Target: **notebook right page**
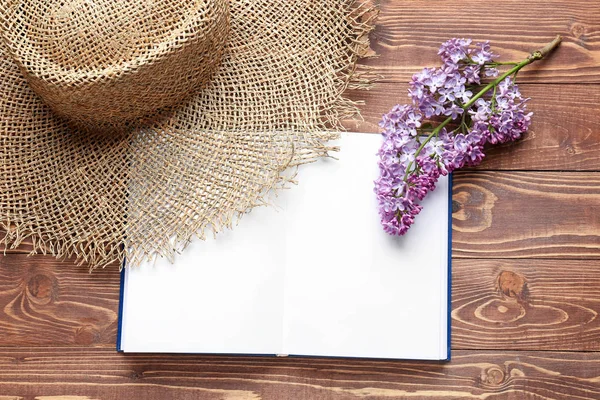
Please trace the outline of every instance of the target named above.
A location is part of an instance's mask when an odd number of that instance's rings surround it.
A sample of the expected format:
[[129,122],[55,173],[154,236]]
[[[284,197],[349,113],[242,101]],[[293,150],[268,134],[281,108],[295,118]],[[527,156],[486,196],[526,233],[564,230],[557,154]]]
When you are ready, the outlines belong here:
[[347,133],[340,142],[341,151],[335,155],[339,160],[326,159],[299,169],[299,186],[286,208],[287,262],[284,291],[284,315],[283,338],[284,354],[299,355],[412,359],[445,359],[447,354],[448,283],[448,178],[441,178],[437,189],[422,202],[424,208],[407,234],[402,237],[391,237],[381,229],[372,182],[378,177],[377,152],[382,140],[379,135]]

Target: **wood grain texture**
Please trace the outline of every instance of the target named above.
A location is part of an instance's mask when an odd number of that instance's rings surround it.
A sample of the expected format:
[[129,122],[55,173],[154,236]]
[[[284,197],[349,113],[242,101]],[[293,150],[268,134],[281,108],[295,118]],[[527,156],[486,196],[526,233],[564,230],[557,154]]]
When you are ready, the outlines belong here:
[[[446,0],[434,2],[422,0],[381,0],[381,16],[372,43],[379,56],[365,62],[383,80],[369,92],[351,93],[352,100],[363,101],[364,123],[346,123],[350,130],[376,133],[379,117],[396,103],[405,102],[408,79],[423,67],[439,64],[437,49],[442,42],[452,37],[469,37],[490,41],[503,60],[520,59],[558,33],[564,36],[564,44],[548,59],[525,68],[519,75],[523,94],[532,98],[530,109],[535,112],[533,127],[525,140],[491,149],[479,170],[456,173],[454,194],[453,327],[453,361],[446,364],[399,361],[261,358],[170,355],[123,355],[115,352],[119,275],[116,266],[88,274],[87,268],[43,256],[25,257],[31,248],[27,243],[0,256],[0,400],[181,399],[329,399],[483,399],[487,400],[600,399],[600,172],[600,145],[600,3],[596,0],[547,0],[487,2],[476,0]],[[498,170],[536,170],[540,172],[503,172]]]
[[0,257],[0,345],[6,346],[29,345],[107,345],[114,349],[116,341],[117,317],[120,275],[117,267],[96,271],[90,276],[86,267],[76,267],[70,264],[60,262],[51,257],[43,256],[6,255]]
[[77,396],[95,399],[226,399],[230,400],[307,399],[424,399],[434,398],[473,399],[600,399],[600,353],[515,352],[472,352],[456,351],[451,364],[434,363],[300,358],[188,356],[174,355],[122,355],[108,349],[46,348],[41,350],[37,348],[0,349],[0,393],[10,396],[29,398],[40,396]]
[[[541,350],[599,351],[600,346],[600,261],[551,260],[468,260],[455,259],[453,265],[453,349]],[[29,258],[19,255],[10,255],[0,262],[0,342],[2,346],[50,346],[79,344],[114,348],[116,341],[116,317],[118,310],[118,295],[119,275],[116,270],[99,270],[90,275],[47,257],[40,256]]]
[[587,351],[600,351],[600,261],[554,260],[454,260],[452,267],[453,284],[452,319],[452,349],[562,350]]
[[564,37],[560,48],[546,60],[532,65],[522,71],[519,75],[523,82],[564,83],[600,83],[600,8],[597,1],[581,0],[565,0],[529,1],[525,4],[518,0],[508,0],[497,2],[487,2],[476,0],[450,1],[404,0],[380,0],[381,11],[377,27],[372,38],[373,48],[380,56],[363,62],[373,67],[373,72],[382,75],[385,82],[407,82],[411,75],[421,68],[439,64],[437,51],[441,43],[453,37],[466,37],[478,41],[489,40],[496,53],[501,55],[500,61],[517,61],[526,58],[528,54],[549,42],[559,33]]
[[563,259],[577,258],[600,259],[600,173],[548,172],[478,172],[457,172],[454,177],[453,194],[453,256],[460,258],[554,258]]
[[[524,96],[532,98],[527,107],[534,113],[532,125],[524,138],[516,142],[488,148],[484,162],[476,169],[511,170],[559,170],[596,171],[600,170],[600,106],[600,85],[542,85],[524,84],[519,86]],[[378,124],[383,114],[399,103],[403,104],[408,101],[407,92],[409,84],[405,83],[379,83],[368,91],[352,91],[351,100],[363,102],[361,109],[364,121],[345,121],[344,125],[347,129],[357,132],[379,132]]]
[[[463,308],[454,317],[456,323],[473,324],[471,333],[465,325],[463,335],[455,337],[455,343],[461,348],[584,350],[598,350],[597,322],[593,314],[600,310],[594,301],[598,295],[591,286],[584,291],[577,287],[582,281],[576,279],[559,294],[546,289],[536,292],[546,313],[539,314],[534,303],[520,303],[509,295],[502,295],[496,286],[498,273],[485,258],[559,258],[567,260],[536,264],[532,261],[522,264],[530,267],[518,273],[526,281],[539,275],[550,279],[560,271],[562,264],[580,266],[573,276],[586,277],[586,283],[597,283],[598,261],[587,261],[582,264],[568,260],[574,258],[600,258],[600,173],[516,172],[477,172],[456,172],[453,201],[453,246],[456,266],[459,258],[475,258],[474,263],[482,262],[476,286],[468,290],[476,290],[477,296],[469,291],[455,295],[455,304]],[[0,343],[7,345],[65,345],[81,343],[113,347],[115,342],[119,276],[116,266],[88,275],[85,267],[78,267],[43,256],[28,257],[14,254],[0,258]],[[563,308],[554,306],[570,291],[585,294]],[[511,267],[522,265],[513,260],[503,260]],[[487,282],[486,291],[478,286],[481,280]],[[495,312],[494,307],[507,310],[501,315]],[[484,335],[484,328],[491,330]],[[567,317],[565,324],[559,321]],[[519,315],[530,310],[526,316]]]

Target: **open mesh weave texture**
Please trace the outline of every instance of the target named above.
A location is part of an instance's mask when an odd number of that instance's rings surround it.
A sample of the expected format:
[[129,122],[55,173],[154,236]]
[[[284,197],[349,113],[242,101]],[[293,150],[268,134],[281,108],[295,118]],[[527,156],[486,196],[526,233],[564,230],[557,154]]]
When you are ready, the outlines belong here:
[[128,265],[136,265],[147,258],[157,255],[171,257],[196,235],[204,237],[206,229],[216,232],[233,224],[242,215],[253,207],[267,203],[266,194],[291,180],[281,174],[286,169],[326,156],[331,149],[326,142],[338,136],[331,129],[340,129],[339,120],[357,116],[357,105],[341,96],[346,89],[364,87],[369,79],[365,71],[357,71],[357,57],[369,54],[368,37],[376,14],[371,5],[355,0],[230,0],[230,34],[221,66],[207,87],[153,122],[118,134],[76,130],[52,112],[33,91],[3,45],[0,49],[0,222],[6,233],[3,239],[5,246],[17,247],[25,238],[31,240],[36,252],[50,253],[58,257],[74,257],[93,268],[128,258]]
[[34,91],[59,115],[69,119],[78,127],[108,130],[123,129],[131,120],[143,117],[152,121],[157,109],[177,104],[206,85],[219,66],[229,33],[229,0],[193,1],[170,0],[150,1],[79,0],[12,1],[4,4],[0,3],[0,14],[4,23],[3,35],[13,59],[21,68]]

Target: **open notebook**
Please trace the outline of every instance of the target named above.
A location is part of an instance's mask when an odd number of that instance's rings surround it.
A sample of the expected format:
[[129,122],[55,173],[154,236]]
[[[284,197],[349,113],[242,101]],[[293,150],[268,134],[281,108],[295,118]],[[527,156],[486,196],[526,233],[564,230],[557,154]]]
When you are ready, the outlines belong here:
[[136,269],[125,269],[123,276],[118,350],[128,352],[152,352],[268,354],[443,360],[449,359],[449,299],[450,241],[449,216],[450,180],[445,177],[423,203],[424,209],[407,235],[400,237],[389,237],[380,226],[372,183],[378,174],[376,153],[383,139],[378,135],[346,133],[340,141],[341,151],[334,155],[340,160],[326,159],[299,168],[299,184],[281,192],[273,201],[278,207],[259,207],[246,214],[236,227],[204,242],[196,239],[172,264],[162,259]]

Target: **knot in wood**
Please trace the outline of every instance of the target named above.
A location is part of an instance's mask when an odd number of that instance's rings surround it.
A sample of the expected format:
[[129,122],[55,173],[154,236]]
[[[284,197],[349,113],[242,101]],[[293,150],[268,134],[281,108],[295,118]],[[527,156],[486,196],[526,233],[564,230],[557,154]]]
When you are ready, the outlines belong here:
[[519,274],[512,271],[505,270],[501,272],[498,276],[497,281],[498,290],[505,296],[516,299],[519,302],[526,302],[529,296],[529,292],[525,278]]
[[489,228],[492,223],[492,211],[498,199],[494,193],[484,187],[468,183],[454,185],[453,192],[454,192],[452,206],[453,227],[460,232],[480,232]]
[[453,200],[452,203],[452,212],[453,214],[459,212],[463,207],[461,203],[459,201]]
[[570,32],[574,38],[578,39],[585,39],[582,37],[584,37],[587,31],[587,29],[586,25],[576,22],[578,23],[573,23],[570,28]]
[[79,345],[90,345],[98,342],[100,338],[100,334],[93,326],[89,325],[83,325],[75,330],[74,338],[74,342]]
[[30,278],[27,284],[27,290],[28,298],[38,303],[46,304],[55,301],[58,296],[58,284],[56,278],[43,274],[37,274]]
[[501,385],[504,381],[505,377],[505,373],[501,368],[497,366],[493,366],[482,371],[481,376],[481,382],[487,385],[497,386]]
[[144,378],[144,373],[145,372],[141,371],[133,370],[130,375],[130,379],[134,380],[138,380]]

